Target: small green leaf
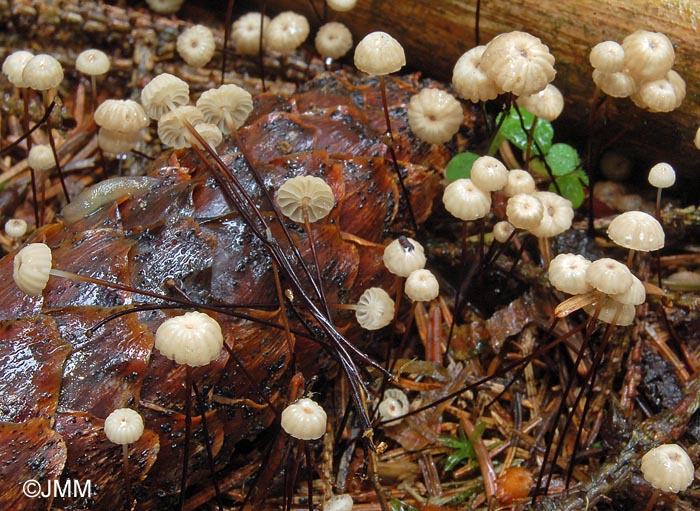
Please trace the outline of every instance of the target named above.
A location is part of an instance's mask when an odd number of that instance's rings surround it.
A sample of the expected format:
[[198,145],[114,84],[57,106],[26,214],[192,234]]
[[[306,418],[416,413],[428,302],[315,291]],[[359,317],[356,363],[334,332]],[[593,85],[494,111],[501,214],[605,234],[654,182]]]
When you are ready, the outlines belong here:
[[447,179],[451,182],[463,178],[469,178],[472,166],[474,162],[479,156],[478,154],[470,152],[464,152],[456,155],[451,159],[447,166],[445,173]]
[[580,181],[586,186],[590,185],[589,179],[587,175],[583,169],[578,169],[572,174],[576,176],[577,176]]
[[[499,133],[505,136],[510,142],[523,151],[526,149],[528,141],[528,132],[532,126],[534,119],[534,115],[523,108],[520,109],[526,131],[523,130],[518,112],[513,108],[511,108],[504,120],[499,131]],[[547,155],[552,145],[552,141],[554,133],[553,128],[550,122],[539,118],[534,130],[533,138],[537,143],[542,151]],[[533,142],[531,153],[537,155],[537,150]],[[500,122],[500,114],[497,119],[497,123]]]
[[[576,172],[555,178],[558,185],[562,196],[572,202],[573,209],[581,206],[584,200],[584,193],[583,186]],[[549,190],[556,193],[556,189],[553,183],[549,186]]]
[[562,143],[557,143],[552,146],[545,158],[555,176],[563,176],[572,172],[580,165],[580,159],[576,150],[570,145]]
[[390,503],[391,511],[418,511],[416,508],[400,500],[395,498],[391,498]]

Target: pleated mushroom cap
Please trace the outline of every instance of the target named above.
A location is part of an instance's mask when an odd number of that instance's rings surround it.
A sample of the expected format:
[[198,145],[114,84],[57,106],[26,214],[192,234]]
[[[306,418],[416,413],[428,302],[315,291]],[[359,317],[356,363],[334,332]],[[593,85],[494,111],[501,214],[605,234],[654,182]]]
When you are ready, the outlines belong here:
[[106,74],[110,68],[110,61],[107,54],[97,49],[88,49],[80,53],[76,59],[76,69],[80,72],[89,76],[98,76]]
[[7,56],[2,66],[2,72],[15,87],[22,88],[29,87],[23,79],[23,70],[26,65],[34,56],[31,52],[22,50],[16,51]]
[[457,61],[453,69],[452,83],[457,93],[462,97],[474,103],[481,101],[485,101],[494,99],[504,91],[498,87],[495,83],[484,71],[480,66],[482,56],[486,48],[485,44],[471,49],[464,53]]
[[338,22],[329,22],[320,27],[315,37],[315,46],[320,55],[325,58],[339,59],[345,55],[352,47],[353,43],[352,34],[348,28],[343,24]]
[[120,445],[134,444],[142,435],[144,430],[144,424],[143,419],[139,413],[132,409],[128,408],[115,409],[105,420],[104,425],[104,433],[111,442]]
[[402,67],[406,65],[406,60],[404,50],[400,43],[386,32],[376,31],[365,36],[358,44],[355,50],[354,57],[354,65],[361,71],[370,75],[386,75],[399,71]]
[[189,101],[189,86],[186,82],[175,76],[168,73],[161,73],[153,78],[149,83],[145,85],[141,93],[141,103],[148,116],[155,120],[159,120],[162,115],[179,106],[186,105]]
[[264,43],[267,50],[283,52],[289,52],[294,50],[302,44],[308,36],[310,31],[310,26],[306,17],[291,11],[285,11],[274,17],[266,27],[264,31]]
[[50,249],[45,243],[33,243],[27,245],[16,254],[13,261],[13,279],[16,284],[22,291],[31,296],[40,296],[46,286],[49,278],[52,264],[52,254]]
[[253,103],[252,96],[247,91],[240,87],[233,84],[225,84],[215,89],[211,89],[202,93],[196,104],[203,114],[206,122],[216,124],[224,134],[230,134],[229,120],[232,124],[236,130],[241,127],[253,109]]
[[277,193],[277,202],[283,214],[295,222],[304,223],[304,207],[306,207],[309,222],[313,223],[326,217],[334,207],[335,199],[331,188],[323,179],[313,176],[296,176],[285,181],[280,187]]
[[202,112],[194,106],[187,105],[178,107],[164,114],[158,122],[157,132],[159,137],[163,143],[176,149],[191,147],[192,134],[185,125],[185,120],[191,125],[196,128],[198,124],[205,122]]
[[677,493],[686,490],[694,480],[694,467],[692,461],[685,450],[677,444],[664,444],[649,450],[641,459],[641,469],[644,479],[655,488],[665,492]]
[[223,346],[223,336],[220,325],[212,318],[204,313],[193,311],[165,320],[156,331],[154,347],[165,357],[178,363],[192,367],[207,365],[218,357]]
[[614,259],[608,258],[601,258],[591,263],[586,270],[586,280],[591,286],[605,294],[611,295],[626,293],[632,284],[632,275],[628,267]]
[[51,55],[43,54],[38,54],[27,62],[22,72],[22,81],[29,87],[38,91],[45,91],[56,88],[60,84],[63,79],[64,75],[62,67],[58,60]]
[[622,46],[615,41],[610,40],[599,43],[592,48],[589,56],[589,60],[593,68],[604,73],[610,73],[622,71],[624,64],[624,50]]
[[361,327],[368,330],[378,330],[390,324],[394,317],[395,311],[395,303],[386,291],[377,287],[373,287],[365,290],[358,300],[355,311],[356,319]]
[[407,111],[409,125],[413,133],[423,141],[433,144],[439,144],[447,142],[456,134],[464,119],[464,115],[461,104],[449,93],[439,89],[427,88],[422,90],[417,94],[411,97]]
[[383,253],[383,261],[386,268],[395,275],[402,277],[407,277],[415,270],[424,268],[426,262],[426,258],[423,246],[417,241],[407,237],[401,236],[388,244]]
[[639,211],[629,211],[619,215],[612,220],[608,228],[607,233],[611,240],[620,246],[630,249],[645,252],[657,250],[663,248],[665,241],[665,234],[661,225],[654,217],[646,213]]
[[185,62],[189,65],[197,68],[205,66],[212,59],[216,47],[213,33],[209,28],[203,25],[193,25],[181,33],[177,39],[176,46],[178,53]]
[[97,125],[109,130],[125,132],[132,132],[141,130],[149,125],[149,119],[141,105],[135,101],[129,99],[125,100],[107,99],[98,106],[94,114],[94,119]]
[[317,403],[311,399],[307,398],[303,398],[286,407],[282,412],[281,417],[281,426],[288,434],[294,438],[302,440],[315,440],[321,438],[326,432],[327,415],[323,408]]
[[[237,53],[244,55],[258,55],[260,51],[260,46],[261,12],[251,12],[242,16],[235,21],[232,26],[231,37],[234,43]],[[263,33],[271,19],[265,15],[262,21]]]
[[591,263],[588,259],[578,254],[564,253],[556,256],[550,263],[548,270],[548,277],[551,285],[558,290],[573,295],[586,293],[593,288],[586,280],[586,272]]
[[470,221],[485,217],[491,209],[491,197],[473,183],[471,179],[462,178],[456,180],[448,185],[443,192],[443,203],[447,211],[457,218],[466,221]]

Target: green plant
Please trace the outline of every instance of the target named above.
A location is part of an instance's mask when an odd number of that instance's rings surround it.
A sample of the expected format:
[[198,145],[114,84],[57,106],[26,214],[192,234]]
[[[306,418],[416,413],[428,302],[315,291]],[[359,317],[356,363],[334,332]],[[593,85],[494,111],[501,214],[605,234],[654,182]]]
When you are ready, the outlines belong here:
[[[537,175],[548,176],[547,165],[554,180],[550,185],[550,191],[557,192],[572,202],[574,208],[580,207],[584,199],[584,187],[589,185],[588,177],[581,167],[581,160],[576,149],[566,143],[553,143],[554,131],[551,122],[537,118],[525,109],[519,108],[520,115],[514,107],[505,116],[499,115],[495,121],[500,127],[488,151],[489,156],[495,154],[506,140],[526,154],[529,145],[533,156],[528,163],[528,167]],[[446,167],[446,176],[449,181],[470,177],[471,167],[479,155],[469,151],[455,155]]]
[[[455,450],[446,459],[444,469],[447,472],[451,471],[457,466],[461,464],[469,464],[473,469],[478,466],[473,445],[474,438],[468,438],[463,429],[459,428],[458,437],[442,437],[438,438],[438,442],[444,446]],[[481,422],[476,423],[476,430],[477,438],[480,437],[485,429],[485,425]]]

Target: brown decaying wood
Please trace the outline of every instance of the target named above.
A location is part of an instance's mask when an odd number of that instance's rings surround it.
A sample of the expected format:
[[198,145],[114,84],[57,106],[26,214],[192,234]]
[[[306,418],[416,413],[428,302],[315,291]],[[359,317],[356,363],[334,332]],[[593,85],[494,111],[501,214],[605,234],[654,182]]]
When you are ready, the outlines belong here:
[[[676,48],[676,69],[687,81],[687,96],[681,108],[671,114],[642,112],[628,99],[612,100],[607,126],[598,125],[596,131],[603,143],[613,138],[625,125],[631,129],[621,138],[617,148],[631,151],[636,160],[635,172],[638,180],[645,178],[649,165],[659,161],[671,162],[688,182],[676,185],[679,192],[689,184],[698,191],[697,178],[694,184],[689,179],[700,177],[700,159],[692,141],[700,119],[700,36],[700,3],[693,0],[482,0],[480,28],[482,45],[503,31],[524,30],[542,38],[556,58],[557,77],[554,82],[565,94],[566,105],[558,133],[583,137],[594,87],[588,57],[591,47],[599,42],[611,39],[621,42],[626,35],[637,29],[659,31],[668,35]],[[347,24],[357,39],[374,30],[385,30],[398,39],[406,49],[408,65],[443,80],[450,80],[453,65],[461,54],[474,46],[474,19],[476,0],[358,0],[356,8],[347,13],[330,13],[337,20]],[[307,3],[296,0],[267,0],[270,11],[292,9],[306,14],[313,23],[319,25]],[[257,2],[248,0],[249,7],[255,8]]]

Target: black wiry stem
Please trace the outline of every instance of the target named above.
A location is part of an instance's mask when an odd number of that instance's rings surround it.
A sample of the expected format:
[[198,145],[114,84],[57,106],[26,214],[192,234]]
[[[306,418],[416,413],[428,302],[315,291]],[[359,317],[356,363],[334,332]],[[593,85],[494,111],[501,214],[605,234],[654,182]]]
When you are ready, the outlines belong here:
[[228,0],[225,18],[223,49],[222,52],[222,57],[221,78],[220,83],[222,86],[225,82],[225,78],[227,58],[227,54],[228,44],[230,39],[230,35],[232,23],[232,19],[234,4],[234,0]]
[[[67,203],[70,203],[70,197],[66,186],[62,169],[58,155],[51,127],[51,119],[49,115],[46,120],[46,129],[50,145],[55,161],[56,168],[59,176],[59,180]],[[49,106],[54,101],[49,101],[48,94],[44,91],[44,105],[47,110]]]
[[217,503],[219,511],[223,511],[223,502],[217,478],[207,424],[206,413],[206,407],[204,399],[195,382],[192,382],[192,388],[194,391],[198,404],[202,425],[205,440],[205,444],[212,482],[215,490]]
[[125,500],[126,498],[125,507],[126,511],[131,511],[132,500],[130,488],[130,481],[129,458],[129,448],[128,444],[122,444],[123,458],[123,466],[125,485]]
[[190,366],[186,364],[185,391],[185,430],[184,451],[181,482],[178,509],[181,511],[184,509],[186,489],[187,487],[187,476],[189,457],[191,434],[191,404],[192,382],[192,370]]

